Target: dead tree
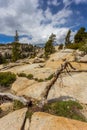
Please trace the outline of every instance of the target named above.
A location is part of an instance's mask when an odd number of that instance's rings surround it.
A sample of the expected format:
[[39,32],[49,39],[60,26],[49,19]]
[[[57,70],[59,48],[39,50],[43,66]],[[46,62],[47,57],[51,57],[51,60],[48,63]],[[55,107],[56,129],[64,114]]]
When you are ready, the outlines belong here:
[[[46,101],[48,95],[51,88],[55,83],[62,72],[65,70],[68,72],[70,70],[66,69],[69,67],[74,70],[76,69],[71,65],[71,63],[65,60],[65,63],[61,65],[61,67],[59,71],[58,69],[54,75],[53,79],[51,81],[46,87],[45,93],[43,95],[43,101],[42,99],[40,103],[39,104],[39,106],[41,102],[41,106],[42,108],[45,103],[44,101]],[[17,96],[10,93],[0,93],[0,99],[1,103],[2,103],[6,101],[12,101],[17,100],[23,103],[25,105],[23,106],[31,107],[33,103],[33,100],[32,99],[28,99],[25,97],[21,96]]]
[[51,88],[55,83],[62,72],[65,70],[68,72],[69,72],[68,68],[70,67],[71,69],[76,70],[71,64],[71,63],[65,60],[65,63],[61,65],[61,66],[60,70],[57,70],[56,73],[55,73],[53,78],[49,84],[46,88],[45,94],[44,95],[44,99],[47,99],[47,97]]

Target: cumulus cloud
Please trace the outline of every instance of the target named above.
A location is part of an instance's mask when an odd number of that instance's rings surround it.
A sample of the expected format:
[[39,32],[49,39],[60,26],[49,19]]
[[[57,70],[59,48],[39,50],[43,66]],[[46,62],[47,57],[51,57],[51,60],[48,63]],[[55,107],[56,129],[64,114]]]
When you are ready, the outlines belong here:
[[61,3],[56,0],[48,0],[47,4],[49,5],[53,5],[56,6],[61,5],[59,4]]
[[[20,41],[23,42],[34,43],[32,44],[39,43],[45,43],[51,33],[53,33],[57,35],[57,43],[61,42],[65,36],[65,34],[68,30],[69,28],[63,26],[68,22],[68,20],[73,13],[71,9],[67,8],[66,8],[70,3],[70,1],[68,0],[63,0],[64,4],[65,4],[64,8],[63,8],[56,13],[57,14],[52,14],[52,12],[48,5],[46,10],[41,9],[43,8],[39,8],[39,0],[4,0],[0,0],[0,33],[10,35],[14,35],[16,29],[17,31],[18,29],[19,35],[23,35],[32,36],[32,39],[30,39],[27,37],[20,38]],[[58,6],[60,3],[59,4],[58,0],[49,0],[48,3],[49,4],[56,6]],[[62,28],[60,27],[61,25],[62,27]],[[79,1],[81,0],[77,0]]]
[[69,6],[69,4],[70,6],[73,1],[71,0],[63,0],[63,2],[65,6],[65,8]]
[[23,43],[29,43],[29,38],[27,37],[22,37],[24,38],[20,38],[20,42]]
[[65,6],[66,7],[67,7],[73,3],[78,4],[83,3],[87,3],[87,0],[63,0],[63,2]]
[[83,3],[87,3],[87,0],[74,0],[74,1],[76,4]]

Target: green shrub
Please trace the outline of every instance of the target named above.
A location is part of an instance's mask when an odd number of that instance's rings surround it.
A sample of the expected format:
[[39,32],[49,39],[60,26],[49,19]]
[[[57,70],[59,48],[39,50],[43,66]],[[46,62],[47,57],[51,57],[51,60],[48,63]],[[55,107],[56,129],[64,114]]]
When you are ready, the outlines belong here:
[[52,74],[47,78],[44,80],[51,80],[53,78],[53,74]]
[[58,48],[59,50],[63,49],[63,44],[60,44]]
[[17,75],[20,77],[25,77],[29,79],[33,79],[33,75],[31,74],[26,75],[25,73],[21,73]]
[[42,82],[47,80],[51,80],[53,78],[53,74],[51,74],[48,78],[42,79],[35,78],[33,79],[39,82]]
[[8,62],[7,61],[5,57],[0,54],[0,64],[4,64]]
[[48,59],[49,57],[49,55],[46,51],[45,53],[45,57],[43,58]]
[[20,109],[24,107],[23,103],[17,100],[14,100],[13,105],[13,109],[16,110]]
[[86,55],[87,53],[87,43],[81,42],[79,43],[75,43],[69,44],[65,47],[71,49],[76,49],[74,50],[79,49],[81,51],[83,51]]
[[85,43],[83,42],[79,42],[81,43],[72,43],[67,45],[66,48],[78,50],[77,49],[83,48],[81,47],[85,45]]
[[33,112],[32,110],[28,110],[26,114],[26,118],[27,118],[31,119]]
[[32,74],[28,74],[27,77],[29,79],[33,79],[33,75]]
[[41,79],[38,79],[38,82],[43,82],[45,80]]
[[38,81],[38,78],[34,78],[35,81]]
[[18,76],[21,77],[26,77],[26,74],[24,73],[19,73]]
[[66,48],[78,50],[76,49],[79,49],[79,43],[73,43],[66,45]]
[[4,117],[3,116],[2,112],[3,114],[3,112],[1,108],[0,109],[0,118]]
[[14,73],[8,72],[0,72],[0,85],[3,86],[9,87],[16,79],[16,75]]
[[53,114],[59,116],[67,117],[68,118],[75,119],[83,121],[86,121],[84,117],[80,112],[79,110],[84,108],[77,102],[73,101],[60,101],[58,102],[52,103],[44,105],[44,109],[43,107],[44,112],[49,112],[47,113]]
[[85,52],[83,53],[87,54],[87,44],[84,45],[79,48],[79,50]]
[[45,81],[42,79],[34,78],[35,81],[41,82]]
[[1,114],[2,110],[0,107],[0,112]]

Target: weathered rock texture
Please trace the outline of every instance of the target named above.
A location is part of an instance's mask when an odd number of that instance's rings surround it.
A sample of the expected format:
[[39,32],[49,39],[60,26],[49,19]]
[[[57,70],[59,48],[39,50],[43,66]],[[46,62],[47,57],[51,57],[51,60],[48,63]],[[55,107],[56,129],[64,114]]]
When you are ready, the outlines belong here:
[[37,83],[30,86],[25,89],[23,89],[23,90],[18,92],[17,94],[20,96],[24,95],[35,99],[41,100],[43,98],[43,94],[45,91],[46,87],[48,83],[49,82],[39,82],[41,83]]
[[85,57],[83,57],[78,61],[85,63],[87,63],[87,55],[83,56]]
[[9,111],[13,109],[13,104],[10,102],[6,102],[8,103],[4,103],[0,105],[0,108],[4,111]]
[[27,109],[26,108],[22,108],[24,109],[18,110],[7,115],[0,119],[0,130],[21,130],[21,128],[23,124],[25,117]]
[[24,130],[29,130],[30,124],[29,119],[27,118],[25,123]]
[[50,91],[48,96],[48,100],[51,99],[53,99],[63,97],[66,99],[68,97],[72,97],[78,100],[83,103],[87,104],[87,73],[83,72],[81,73],[79,73],[68,75],[67,76],[58,78],[57,82],[54,84]]
[[33,80],[30,80],[24,77],[18,77],[17,79],[13,84],[11,90],[12,90],[17,93],[18,92],[34,84],[35,83],[37,83]]
[[48,83],[49,82],[37,82],[34,80],[30,80],[26,78],[22,77],[18,78],[13,84],[11,90],[15,92],[16,94],[20,96],[24,95],[28,97],[38,99],[38,100],[42,99],[43,95],[43,94],[45,91],[46,87]]
[[39,113],[34,113],[32,117],[30,128],[30,130],[87,130],[87,123],[82,122],[78,121],[65,118],[61,117],[54,116],[46,113],[38,112]]

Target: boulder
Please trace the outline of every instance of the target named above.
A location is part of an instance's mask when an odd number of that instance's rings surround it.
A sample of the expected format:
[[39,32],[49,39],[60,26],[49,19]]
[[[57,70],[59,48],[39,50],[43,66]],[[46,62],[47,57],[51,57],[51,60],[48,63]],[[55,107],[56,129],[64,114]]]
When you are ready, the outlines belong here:
[[33,98],[39,100],[41,100],[43,97],[43,93],[45,92],[47,84],[49,83],[47,82],[39,82],[37,83],[32,85],[26,88],[21,91],[20,91],[16,94],[20,96],[24,95],[28,97]]
[[31,121],[30,130],[87,130],[87,123],[82,122],[74,120],[69,119],[62,117],[55,116],[45,113],[39,112],[37,112],[33,114]]
[[68,75],[68,74],[65,76],[58,78],[57,82],[53,85],[50,91],[48,96],[48,100],[55,99],[67,100],[71,98],[78,100],[82,103],[83,103],[87,104],[87,73],[85,72],[81,72],[83,73],[77,73]]
[[36,82],[34,80],[30,80],[24,77],[18,77],[16,81],[12,84],[12,86],[11,90],[17,93],[22,90],[34,84]]
[[34,80],[30,80],[26,78],[22,77],[19,77],[13,84],[11,90],[14,92],[19,96],[23,96],[24,95],[30,98],[41,99],[43,96],[43,94],[49,81],[47,82],[37,82]]
[[18,110],[8,114],[8,115],[5,116],[0,119],[0,130],[21,130],[21,128],[24,122],[25,117],[27,110],[27,108],[23,108],[23,109]]
[[87,63],[87,55],[86,55],[82,57],[81,57],[79,61],[79,62],[86,63]]
[[36,57],[33,62],[34,63],[41,63],[45,62],[44,58],[40,58]]
[[13,109],[13,103],[11,102],[6,102],[8,103],[4,103],[0,105],[0,107],[2,110],[3,111],[9,111]]
[[42,51],[38,53],[37,56],[39,58],[43,58],[44,54],[44,50],[40,50]]

